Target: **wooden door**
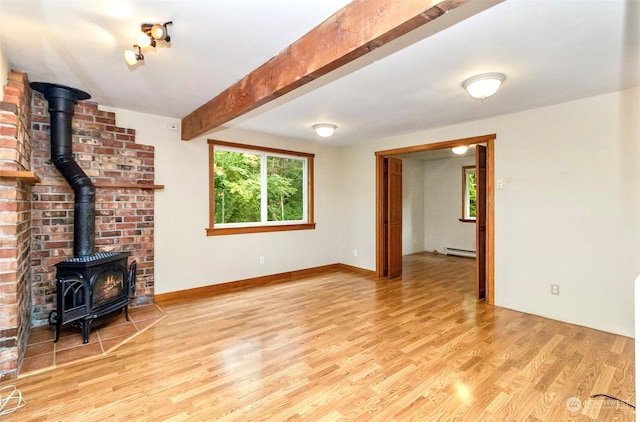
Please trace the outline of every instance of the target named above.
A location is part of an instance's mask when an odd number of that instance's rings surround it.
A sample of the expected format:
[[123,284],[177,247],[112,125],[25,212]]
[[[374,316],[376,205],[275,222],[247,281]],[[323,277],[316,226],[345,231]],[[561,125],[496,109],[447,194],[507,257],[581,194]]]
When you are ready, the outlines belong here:
[[[477,243],[482,246],[482,250],[477,251],[477,262],[481,262],[483,268],[478,268],[477,274],[482,274],[482,281],[478,276],[477,285],[477,293],[479,297],[484,289],[483,298],[488,304],[494,304],[494,249],[494,192],[493,181],[495,177],[494,170],[494,142],[496,138],[496,134],[490,134],[469,138],[459,139],[430,144],[376,151],[376,274],[378,278],[388,277],[388,206],[388,191],[387,162],[385,157],[394,156],[421,151],[449,148],[463,144],[470,145],[484,144],[487,148],[480,148],[484,151],[485,159],[480,161],[485,164],[485,172],[480,172],[483,177],[481,185],[484,190],[483,198],[486,202],[481,208],[481,218],[484,218],[482,234],[476,229]],[[401,245],[397,249],[401,260]],[[485,240],[478,240],[481,236]]]
[[387,245],[387,277],[391,278],[400,276],[402,272],[402,160],[395,158],[389,157],[385,159],[387,163]]
[[487,237],[486,233],[487,197],[487,147],[478,144],[476,147],[476,255],[477,299],[486,299],[486,253]]

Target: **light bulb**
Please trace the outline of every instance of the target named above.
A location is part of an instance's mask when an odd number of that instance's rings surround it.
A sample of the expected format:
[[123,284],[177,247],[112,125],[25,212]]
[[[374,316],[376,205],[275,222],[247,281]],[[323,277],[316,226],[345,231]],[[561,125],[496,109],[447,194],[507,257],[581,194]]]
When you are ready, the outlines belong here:
[[124,52],[124,56],[125,60],[128,65],[132,66],[136,64],[138,60],[136,53],[132,50],[125,50]]
[[468,149],[468,147],[466,146],[456,146],[458,147],[453,147],[452,150],[453,153],[459,155],[465,154]]
[[162,40],[160,39],[165,39],[166,35],[166,31],[164,26],[160,24],[154,24],[151,29],[151,36],[155,39]]
[[151,40],[149,36],[145,33],[144,32],[140,32],[137,37],[137,45],[138,45],[143,48],[148,47],[151,45]]

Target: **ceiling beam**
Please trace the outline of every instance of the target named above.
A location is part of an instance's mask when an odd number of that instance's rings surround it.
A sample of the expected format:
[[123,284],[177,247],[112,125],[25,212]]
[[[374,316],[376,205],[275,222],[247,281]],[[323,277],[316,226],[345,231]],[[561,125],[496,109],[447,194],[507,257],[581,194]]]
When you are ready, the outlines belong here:
[[292,91],[388,43],[466,3],[471,0],[382,0],[354,0],[268,61],[182,119],[182,140],[190,140],[201,135]]

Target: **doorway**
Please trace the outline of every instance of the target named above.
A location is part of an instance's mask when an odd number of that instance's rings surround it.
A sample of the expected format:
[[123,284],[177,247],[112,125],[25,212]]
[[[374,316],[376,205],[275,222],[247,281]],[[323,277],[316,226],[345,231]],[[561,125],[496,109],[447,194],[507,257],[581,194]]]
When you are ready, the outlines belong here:
[[[449,148],[466,145],[483,145],[487,148],[476,148],[485,152],[483,157],[476,156],[476,166],[480,160],[484,164],[481,169],[483,180],[479,182],[484,190],[484,204],[480,204],[481,219],[476,223],[476,292],[479,300],[486,300],[489,304],[494,304],[494,149],[495,133],[476,137],[453,140],[435,143],[375,152],[376,158],[376,275],[380,278],[390,278],[401,274],[401,268],[397,269],[397,262],[402,259],[402,249],[401,242],[391,241],[397,237],[392,233],[398,228],[398,221],[393,221],[394,226],[389,225],[389,216],[398,214],[397,205],[397,181],[401,174],[401,165],[399,177],[395,172],[389,172],[390,163],[396,171],[399,167],[391,158],[398,155],[414,152]],[[392,175],[396,182],[390,182]]]

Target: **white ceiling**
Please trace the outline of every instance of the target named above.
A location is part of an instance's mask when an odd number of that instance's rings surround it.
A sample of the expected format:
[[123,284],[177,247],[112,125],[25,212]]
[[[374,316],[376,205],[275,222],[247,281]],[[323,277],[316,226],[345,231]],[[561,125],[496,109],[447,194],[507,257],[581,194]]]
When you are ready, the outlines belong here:
[[[451,21],[481,9],[477,14],[429,36],[437,26],[430,24],[338,71],[312,83],[227,125],[276,135],[340,145],[349,144],[558,103],[640,85],[640,0],[507,0],[503,2],[475,0]],[[266,61],[349,2],[339,0],[0,0],[0,46],[11,68],[28,73],[30,80],[58,83],[85,90],[98,104],[177,118],[185,116]],[[145,63],[130,68],[123,60],[123,50],[131,47],[140,24],[170,21],[175,22],[168,28],[172,43],[145,51]],[[484,102],[471,99],[461,87],[462,80],[482,72],[502,72],[508,76],[499,93]],[[320,121],[339,125],[334,137],[321,141],[310,127]]]

